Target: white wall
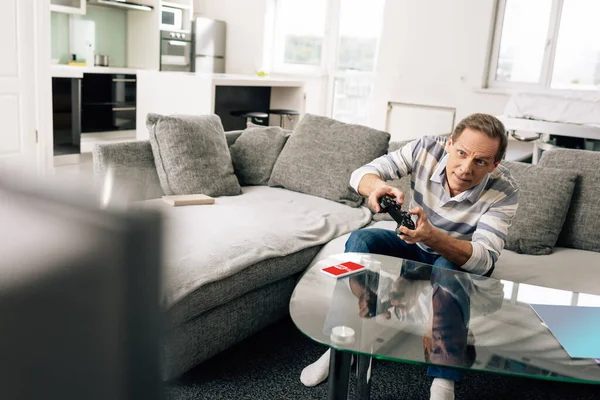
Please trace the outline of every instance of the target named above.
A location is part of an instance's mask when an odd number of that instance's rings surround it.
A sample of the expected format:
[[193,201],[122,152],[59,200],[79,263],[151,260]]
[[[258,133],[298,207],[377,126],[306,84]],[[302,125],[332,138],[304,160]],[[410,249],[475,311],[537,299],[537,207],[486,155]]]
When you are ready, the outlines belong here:
[[[378,62],[374,99],[372,125],[380,129],[385,128],[385,118],[388,101],[394,101],[453,107],[457,109],[457,121],[469,114],[476,112],[483,112],[497,115],[501,114],[508,99],[505,95],[482,93],[473,90],[481,87],[484,77],[488,51],[488,42],[493,23],[494,0],[419,0],[388,0],[386,3]],[[414,132],[404,132],[407,138],[419,136],[417,127],[413,127]]]
[[206,0],[193,0],[193,8],[194,14],[200,14],[204,13],[206,2]]
[[[226,72],[231,73],[254,74],[262,68],[263,46],[265,27],[265,20],[268,0],[204,0],[194,4],[199,8],[194,11],[214,19],[226,21],[227,25]],[[198,9],[203,6],[203,10]]]

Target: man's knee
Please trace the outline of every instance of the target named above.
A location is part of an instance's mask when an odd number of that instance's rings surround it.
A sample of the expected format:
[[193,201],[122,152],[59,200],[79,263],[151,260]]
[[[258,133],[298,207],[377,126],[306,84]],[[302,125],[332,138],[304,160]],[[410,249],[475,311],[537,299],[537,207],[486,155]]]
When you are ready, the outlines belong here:
[[439,257],[433,264],[437,267],[458,271],[463,271],[460,267],[453,263],[442,257]]
[[368,229],[366,230],[360,230],[352,232],[345,245],[345,252],[353,252],[370,253],[371,251],[374,238],[373,232],[369,232]]

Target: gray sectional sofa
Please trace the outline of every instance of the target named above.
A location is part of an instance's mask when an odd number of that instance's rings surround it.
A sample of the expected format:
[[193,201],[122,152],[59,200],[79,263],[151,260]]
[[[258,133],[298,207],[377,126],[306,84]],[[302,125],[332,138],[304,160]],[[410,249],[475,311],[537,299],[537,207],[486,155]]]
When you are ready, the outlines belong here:
[[[112,196],[127,201],[135,200],[138,207],[149,207],[159,209],[164,215],[164,269],[162,305],[167,319],[162,365],[164,379],[172,379],[288,314],[289,301],[297,280],[324,244],[337,237],[365,226],[371,222],[371,211],[361,206],[362,198],[349,190],[347,182],[349,171],[388,151],[389,134],[354,125],[347,125],[325,118],[307,115],[297,127],[292,141],[287,132],[258,128],[222,133],[231,157],[227,169],[233,163],[241,188],[239,194],[229,187],[230,195],[215,195],[216,204],[173,208],[159,199],[167,190],[199,184],[195,178],[180,181],[173,171],[195,168],[194,159],[182,162],[190,148],[178,149],[156,130],[183,124],[176,135],[186,135],[194,121],[175,121],[157,116],[148,117],[152,140],[96,146],[93,152],[95,173],[112,185]],[[361,157],[349,156],[349,150],[358,141],[365,141]],[[316,152],[313,143],[323,132],[327,135]],[[220,140],[214,134],[207,146],[213,145]],[[216,158],[215,152],[206,152],[206,157]],[[265,165],[266,158],[278,163]],[[264,143],[278,147],[274,152]],[[214,129],[200,124],[197,129]],[[200,165],[207,170],[211,165]]]
[[[343,245],[350,232],[368,225],[393,228],[396,223],[389,221],[373,221],[371,213],[346,194],[334,201],[324,187],[310,188],[310,177],[321,173],[318,168],[304,172],[308,178],[292,183],[284,172],[274,173],[282,183],[270,180],[268,185],[242,186],[242,195],[218,197],[215,205],[169,208],[156,199],[162,194],[151,143],[146,141],[96,146],[94,150],[95,171],[100,177],[108,173],[130,175],[130,171],[147,171],[143,187],[135,200],[152,199],[143,203],[147,206],[160,208],[166,215],[166,237],[172,242],[166,244],[166,281],[164,307],[169,321],[165,337],[163,364],[165,380],[174,378],[286,315],[291,294],[300,275],[312,263],[330,254],[343,252]],[[599,294],[600,270],[600,210],[597,199],[600,195],[600,154],[576,150],[556,150],[544,153],[539,166],[510,162],[504,162],[514,172],[521,189],[521,204],[514,230],[494,271],[493,277]],[[252,245],[264,252],[255,263],[231,262],[227,248],[221,256],[215,255],[216,265],[200,265],[207,262],[200,253],[222,251],[217,247],[205,250],[200,244],[204,241],[230,241],[228,232],[239,233],[238,242],[244,242],[244,237],[262,236]],[[278,243],[269,233],[269,226],[254,227],[262,215],[285,226],[292,221],[306,221],[310,225],[291,232],[289,240]],[[333,136],[324,139],[322,146],[313,146],[317,157],[324,157],[323,148],[339,145]],[[310,142],[310,136],[283,147],[298,153]],[[237,131],[224,134],[230,150],[243,133]],[[234,217],[224,220],[222,229],[199,229],[233,213]],[[286,160],[288,175],[294,163],[303,162],[293,158]],[[349,176],[354,167],[350,165],[337,172]],[[408,180],[400,180],[400,186],[409,192]],[[256,217],[243,219],[244,210]],[[388,146],[384,136],[378,136],[378,140]],[[246,256],[234,252],[236,261]],[[323,226],[313,228],[310,224],[320,222]],[[398,148],[399,144],[390,144],[390,150]],[[299,213],[286,217],[300,208]],[[346,160],[336,160],[342,166]],[[189,250],[197,246],[201,251]],[[306,194],[315,189],[317,194]]]

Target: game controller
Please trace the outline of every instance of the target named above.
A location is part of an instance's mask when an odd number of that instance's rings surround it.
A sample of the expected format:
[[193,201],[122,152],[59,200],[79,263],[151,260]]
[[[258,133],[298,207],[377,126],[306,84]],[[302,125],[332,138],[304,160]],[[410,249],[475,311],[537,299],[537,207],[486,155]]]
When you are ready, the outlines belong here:
[[411,214],[407,212],[401,210],[401,206],[396,199],[391,196],[387,195],[383,195],[379,200],[380,212],[386,212],[398,223],[398,227],[395,231],[400,232],[398,229],[400,226],[404,226],[411,230],[415,229],[415,225],[411,217]]

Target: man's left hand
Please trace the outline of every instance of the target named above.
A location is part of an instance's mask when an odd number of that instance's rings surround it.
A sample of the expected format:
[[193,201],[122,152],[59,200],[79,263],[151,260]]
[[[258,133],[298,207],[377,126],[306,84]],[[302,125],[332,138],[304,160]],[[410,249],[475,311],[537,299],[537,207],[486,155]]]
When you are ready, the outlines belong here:
[[408,244],[415,244],[419,242],[426,244],[433,238],[436,232],[436,228],[432,226],[429,222],[425,212],[423,211],[421,207],[416,207],[409,210],[409,213],[418,216],[415,229],[413,230],[403,226],[398,227],[401,234],[397,235]]

